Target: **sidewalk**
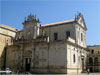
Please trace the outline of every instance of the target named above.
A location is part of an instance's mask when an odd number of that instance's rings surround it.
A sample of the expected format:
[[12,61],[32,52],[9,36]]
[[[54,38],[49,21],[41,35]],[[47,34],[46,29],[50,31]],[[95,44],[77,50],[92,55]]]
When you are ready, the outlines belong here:
[[32,74],[28,73],[25,75],[100,75],[100,73],[93,73],[87,74],[87,73],[75,74]]

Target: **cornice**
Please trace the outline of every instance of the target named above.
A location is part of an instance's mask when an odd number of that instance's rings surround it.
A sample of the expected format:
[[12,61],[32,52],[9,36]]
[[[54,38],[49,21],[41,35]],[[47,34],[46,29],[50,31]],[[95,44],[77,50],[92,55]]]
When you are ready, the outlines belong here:
[[5,34],[0,33],[0,35],[8,36],[9,37],[13,37]]
[[6,30],[13,31],[11,32],[16,32],[16,31],[3,27],[0,26],[0,28],[2,28]]

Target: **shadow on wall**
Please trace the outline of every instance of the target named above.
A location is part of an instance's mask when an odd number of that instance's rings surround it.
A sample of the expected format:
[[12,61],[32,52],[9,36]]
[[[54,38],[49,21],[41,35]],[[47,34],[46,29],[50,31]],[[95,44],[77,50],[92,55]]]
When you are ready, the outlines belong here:
[[0,68],[3,70],[7,69],[6,68],[6,59],[7,47],[4,47],[4,48],[1,54],[0,61],[1,61],[0,64]]

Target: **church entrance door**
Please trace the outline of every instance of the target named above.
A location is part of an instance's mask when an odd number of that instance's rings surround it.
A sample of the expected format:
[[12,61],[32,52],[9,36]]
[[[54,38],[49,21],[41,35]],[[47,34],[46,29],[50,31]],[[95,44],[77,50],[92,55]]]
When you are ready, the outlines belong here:
[[25,69],[26,71],[30,71],[31,63],[31,58],[26,58],[25,61]]
[[93,72],[93,68],[91,66],[90,68],[90,72]]

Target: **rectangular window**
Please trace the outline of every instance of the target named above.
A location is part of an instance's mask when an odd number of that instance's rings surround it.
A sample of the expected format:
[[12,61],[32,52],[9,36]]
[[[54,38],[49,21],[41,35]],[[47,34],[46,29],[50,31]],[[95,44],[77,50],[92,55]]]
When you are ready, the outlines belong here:
[[75,54],[73,56],[73,61],[75,64],[76,59]]
[[91,52],[93,55],[94,51],[93,48]]
[[58,40],[58,33],[54,33],[54,40]]
[[66,35],[67,40],[69,36],[70,38],[70,31],[68,31],[67,30]]
[[83,34],[81,32],[81,41],[83,41]]

